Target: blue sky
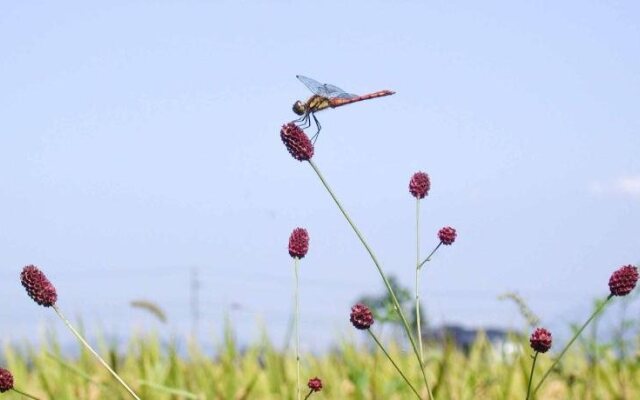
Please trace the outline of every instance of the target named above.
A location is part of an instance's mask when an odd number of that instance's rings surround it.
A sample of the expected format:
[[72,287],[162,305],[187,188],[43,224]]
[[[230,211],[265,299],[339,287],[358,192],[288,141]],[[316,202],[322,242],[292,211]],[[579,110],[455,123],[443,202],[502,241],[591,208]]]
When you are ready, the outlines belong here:
[[432,191],[422,204],[423,254],[435,246],[437,229],[448,224],[459,230],[458,242],[440,251],[423,275],[423,295],[430,321],[477,325],[523,326],[514,306],[495,299],[504,291],[518,291],[549,326],[559,326],[587,315],[594,297],[607,294],[607,280],[614,269],[640,260],[640,124],[637,111],[640,92],[640,8],[636,2],[348,2],[111,2],[99,6],[82,2],[42,3],[6,2],[0,6],[0,291],[11,307],[0,310],[4,338],[37,337],[33,328],[54,315],[30,302],[17,281],[20,269],[27,264],[38,264],[58,287],[61,309],[109,332],[122,333],[137,329],[163,329],[127,303],[140,298],[155,300],[168,312],[172,332],[189,331],[189,272],[197,268],[201,283],[201,331],[219,334],[224,314],[229,312],[242,338],[255,337],[257,327],[264,323],[278,341],[287,323],[291,302],[292,266],[285,247],[290,232],[296,225],[308,228],[312,246],[301,267],[303,337],[308,344],[348,332],[347,309],[359,295],[383,290],[375,269],[308,165],[291,160],[279,139],[279,126],[294,118],[290,105],[311,95],[294,76],[300,73],[359,94],[389,88],[397,95],[319,113],[323,128],[314,159],[378,254],[387,272],[413,286],[414,240],[414,200],[406,191],[410,176],[419,169],[431,174]]

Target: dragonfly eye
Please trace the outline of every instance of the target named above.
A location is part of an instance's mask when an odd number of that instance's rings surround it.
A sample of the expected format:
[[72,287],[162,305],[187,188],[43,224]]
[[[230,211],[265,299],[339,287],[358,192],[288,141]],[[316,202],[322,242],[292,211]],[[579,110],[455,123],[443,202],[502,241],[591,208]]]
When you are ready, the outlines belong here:
[[295,102],[292,108],[294,113],[301,116],[302,115],[305,113],[306,109],[305,104],[300,101],[299,100]]

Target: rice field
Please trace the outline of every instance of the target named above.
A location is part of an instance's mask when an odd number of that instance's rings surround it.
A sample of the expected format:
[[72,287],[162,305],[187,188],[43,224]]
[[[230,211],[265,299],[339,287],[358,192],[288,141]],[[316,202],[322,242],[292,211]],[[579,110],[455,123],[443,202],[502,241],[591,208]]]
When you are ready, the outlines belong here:
[[[133,337],[126,345],[126,351],[119,351],[104,340],[98,340],[97,348],[113,369],[127,381],[142,399],[172,400],[183,399],[295,399],[296,366],[291,351],[278,350],[264,334],[263,340],[243,348],[237,343],[231,328],[227,328],[213,355],[205,352],[195,343],[183,346],[172,343],[164,343],[155,335]],[[511,338],[520,350],[515,352],[503,352],[480,334],[471,348],[466,353],[451,344],[426,344],[426,367],[434,397],[441,399],[524,399],[531,366],[531,353],[527,337]],[[15,387],[41,399],[127,399],[128,395],[95,360],[85,349],[76,358],[63,355],[59,339],[50,336],[42,346],[3,346],[4,366],[14,374]],[[372,346],[343,341],[322,355],[302,354],[301,373],[305,380],[317,376],[322,379],[323,389],[310,397],[318,399],[411,399],[413,394],[380,350]],[[635,346],[625,357],[619,357],[620,345],[597,345],[597,358],[593,357],[593,346],[583,343],[572,349],[546,381],[536,398],[545,399],[640,399],[640,354]],[[417,388],[422,388],[419,370],[413,354],[392,341],[385,341],[386,348]],[[534,383],[539,377],[539,373],[550,365],[554,355],[548,353],[538,359]],[[8,392],[0,395],[3,399],[23,399],[18,393]],[[428,398],[425,390],[422,398]]]

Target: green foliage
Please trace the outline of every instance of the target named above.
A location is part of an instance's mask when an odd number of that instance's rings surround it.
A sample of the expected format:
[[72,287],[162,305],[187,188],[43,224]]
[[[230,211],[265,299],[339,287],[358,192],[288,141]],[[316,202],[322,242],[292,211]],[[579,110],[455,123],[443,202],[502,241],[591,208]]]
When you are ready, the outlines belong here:
[[[357,302],[365,304],[370,308],[378,325],[387,324],[391,324],[400,327],[402,326],[401,318],[395,310],[393,301],[387,290],[382,289],[379,295],[366,295],[360,298]],[[411,291],[400,284],[395,276],[389,274],[388,280],[391,287],[395,293],[398,301],[403,310],[403,312],[408,319],[409,325],[416,326],[415,315],[415,300]],[[424,308],[421,304],[421,325],[424,329],[427,323],[423,313]]]

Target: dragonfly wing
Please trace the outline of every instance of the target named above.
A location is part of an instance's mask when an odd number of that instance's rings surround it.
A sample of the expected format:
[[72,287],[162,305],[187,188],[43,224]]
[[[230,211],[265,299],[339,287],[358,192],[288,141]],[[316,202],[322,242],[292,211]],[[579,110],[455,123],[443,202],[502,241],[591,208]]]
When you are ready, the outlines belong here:
[[353,98],[358,96],[346,92],[340,88],[336,86],[329,84],[323,84],[315,80],[301,75],[297,75],[296,77],[315,94],[323,97],[330,98]]
[[317,95],[326,97],[327,93],[325,85],[313,79],[300,75],[296,75],[297,78],[312,92]]
[[324,84],[325,90],[326,88],[327,96],[325,97],[332,98],[350,98],[357,97],[357,95],[348,93],[342,89],[336,86],[329,84]]
[[344,93],[335,94],[335,93],[330,96],[327,97],[331,98],[335,98],[350,99],[354,98],[359,97],[358,95],[350,93],[342,92]]

